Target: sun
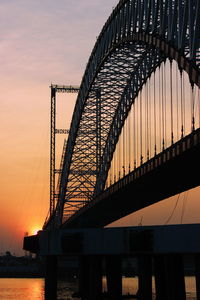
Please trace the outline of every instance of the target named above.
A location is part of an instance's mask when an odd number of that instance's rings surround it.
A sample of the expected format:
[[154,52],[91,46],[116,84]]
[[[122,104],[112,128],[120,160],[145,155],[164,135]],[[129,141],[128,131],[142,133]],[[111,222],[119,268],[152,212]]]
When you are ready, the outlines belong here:
[[38,235],[37,234],[39,230],[40,229],[35,229],[34,231],[34,235]]
[[32,236],[33,235],[37,235],[38,231],[42,230],[38,227],[33,227],[31,231]]

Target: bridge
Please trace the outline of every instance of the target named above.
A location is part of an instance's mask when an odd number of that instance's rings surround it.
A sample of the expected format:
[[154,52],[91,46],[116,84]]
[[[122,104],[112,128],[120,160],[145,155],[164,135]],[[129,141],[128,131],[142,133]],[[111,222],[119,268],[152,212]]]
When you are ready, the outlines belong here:
[[[25,238],[25,247],[48,257],[48,271],[55,266],[56,255],[66,255],[68,247],[76,250],[85,236],[85,229],[89,237],[91,230],[103,230],[98,239],[101,241],[107,233],[105,226],[118,219],[147,206],[200,185],[200,179],[198,175],[200,158],[200,28],[200,4],[198,0],[146,0],[120,0],[103,27],[90,56],[80,87],[51,85],[51,131],[50,210],[42,231],[35,237]],[[181,260],[184,253],[191,252],[196,258],[197,299],[200,299],[199,269],[199,246],[189,250],[184,245],[184,234],[180,243],[183,247],[177,252],[172,246],[163,250],[159,265],[154,258],[155,275],[159,268],[157,280],[156,299],[186,299]],[[143,247],[145,232],[141,228],[141,239],[137,228],[133,228],[133,234],[130,243],[137,244],[136,249],[128,254],[143,256],[139,261],[139,277],[140,287],[137,296],[141,300],[152,299],[151,280],[152,257],[159,254],[155,247],[149,248],[146,256]],[[70,129],[56,129],[55,105],[57,92],[78,92]],[[95,256],[95,252],[84,252],[80,250],[68,252],[81,255],[83,260],[90,257],[97,269],[90,271],[99,275],[90,280],[90,285],[83,290],[83,278],[80,282],[83,300],[100,299],[100,273],[97,262],[100,254],[105,254],[103,250]],[[121,299],[120,269],[113,266],[119,264],[115,253],[108,249],[110,260],[107,277],[109,299]],[[59,171],[55,165],[55,142],[56,134],[69,135],[64,145]],[[177,283],[169,293],[166,292],[166,278],[173,277],[176,273]],[[53,294],[52,289],[54,280],[47,271],[46,282],[46,294]],[[199,232],[199,224],[183,228],[188,235]],[[158,242],[157,227],[149,229],[153,234],[154,245]],[[166,271],[166,261],[177,266]],[[85,261],[82,265],[84,274],[86,270]],[[119,251],[118,254],[122,255],[127,252]],[[167,234],[172,234],[171,226]],[[144,288],[146,281],[149,288]],[[174,260],[174,252],[177,256]],[[119,289],[115,289],[117,283]]]

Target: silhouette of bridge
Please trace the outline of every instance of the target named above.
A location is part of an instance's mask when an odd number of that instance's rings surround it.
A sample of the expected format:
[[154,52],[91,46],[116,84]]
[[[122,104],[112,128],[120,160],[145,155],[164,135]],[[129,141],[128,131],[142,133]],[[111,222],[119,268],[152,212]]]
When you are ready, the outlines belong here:
[[[200,179],[198,175],[200,159],[200,35],[200,2],[196,0],[158,0],[154,1],[132,0],[121,0],[105,24],[97,40],[88,62],[80,87],[51,85],[51,146],[50,213],[44,225],[42,236],[62,232],[65,236],[66,230],[103,227],[120,218],[147,206],[200,185]],[[55,112],[56,92],[79,92],[69,130],[56,129]],[[56,170],[55,157],[55,137],[60,133],[69,135],[64,144],[60,167]],[[165,295],[157,288],[157,299],[186,299],[180,281],[179,290],[169,295]],[[138,299],[151,299],[141,287]],[[91,296],[82,296],[87,300],[95,297],[94,291],[89,288]],[[111,293],[110,299],[121,299],[119,295]],[[55,252],[54,246],[50,246],[49,254]],[[198,289],[198,299],[200,299],[200,294]]]
[[[91,202],[103,192],[108,185],[122,177],[167,148],[199,127],[199,116],[195,116],[195,111],[199,105],[199,87],[200,83],[199,72],[200,55],[199,50],[199,1],[175,1],[157,2],[153,3],[140,1],[120,1],[116,8],[104,26],[92,52],[84,74],[77,99],[61,169],[60,182],[58,193],[51,198],[51,206],[50,217],[57,227],[67,220],[81,208]],[[190,93],[186,95],[185,71],[188,76]],[[56,92],[58,88],[52,85],[52,91]],[[169,59],[169,63],[165,62]]]

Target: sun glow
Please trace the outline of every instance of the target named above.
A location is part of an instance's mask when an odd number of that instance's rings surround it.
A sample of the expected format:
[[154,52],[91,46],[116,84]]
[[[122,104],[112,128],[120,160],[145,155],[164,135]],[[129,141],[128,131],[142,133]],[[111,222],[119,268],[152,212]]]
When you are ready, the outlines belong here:
[[32,228],[30,232],[32,236],[33,235],[37,235],[38,231],[42,230],[38,227],[33,227],[35,228]]

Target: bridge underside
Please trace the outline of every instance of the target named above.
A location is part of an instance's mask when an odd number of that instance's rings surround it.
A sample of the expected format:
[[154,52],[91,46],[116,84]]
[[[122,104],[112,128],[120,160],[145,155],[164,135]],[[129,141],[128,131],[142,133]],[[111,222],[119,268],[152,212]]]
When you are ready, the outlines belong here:
[[93,201],[87,206],[83,208],[66,222],[63,226],[67,228],[92,227],[103,227],[129,214],[156,203],[169,197],[180,193],[200,185],[199,167],[200,163],[200,133],[199,130],[182,140],[184,141],[175,144],[160,154],[153,158],[148,162],[128,175],[112,186]]
[[59,235],[57,230],[51,236],[51,242],[54,241],[54,243],[47,243],[50,236],[47,232],[41,231],[35,236],[24,237],[24,249],[43,256],[48,255],[64,255],[68,256],[91,255],[106,255],[110,254],[115,255],[136,255],[140,252],[151,254],[178,253],[186,254],[199,253],[200,251],[200,240],[195,238],[200,234],[200,224],[185,224],[181,225],[153,226],[122,227],[99,229],[62,229]]

